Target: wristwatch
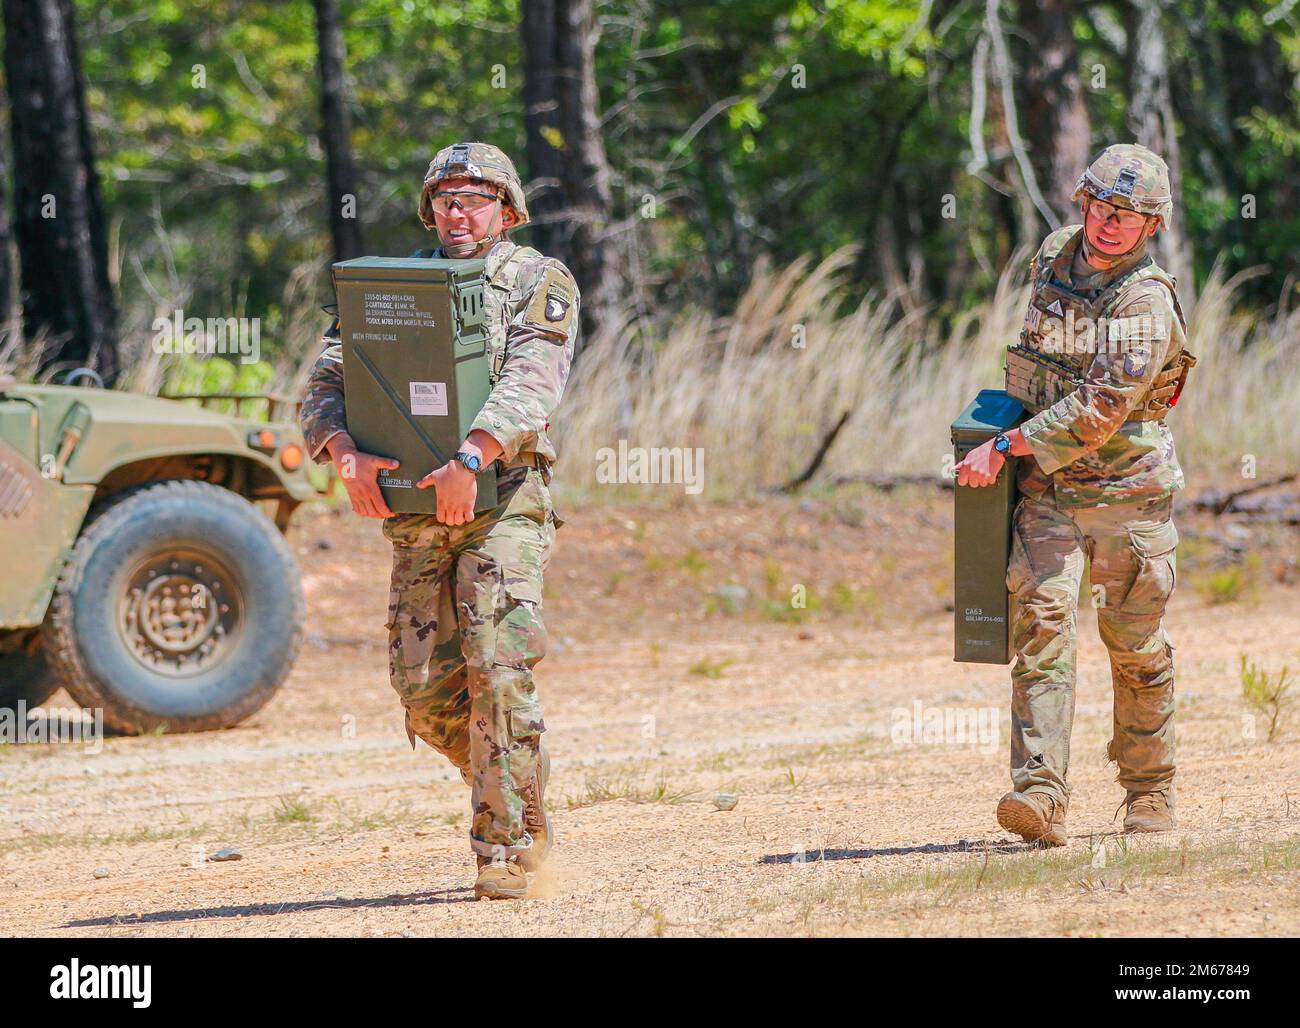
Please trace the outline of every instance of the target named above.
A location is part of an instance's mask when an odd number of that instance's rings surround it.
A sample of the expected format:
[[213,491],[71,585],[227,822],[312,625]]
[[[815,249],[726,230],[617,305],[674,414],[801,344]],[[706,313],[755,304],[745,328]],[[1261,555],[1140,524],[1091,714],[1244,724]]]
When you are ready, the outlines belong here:
[[1005,457],[1009,456],[1012,444],[1008,437],[1003,433],[999,431],[994,438],[994,449],[999,453]]
[[454,454],[453,460],[460,462],[463,466],[471,472],[477,474],[481,469],[482,463],[479,457],[464,451],[460,451]]

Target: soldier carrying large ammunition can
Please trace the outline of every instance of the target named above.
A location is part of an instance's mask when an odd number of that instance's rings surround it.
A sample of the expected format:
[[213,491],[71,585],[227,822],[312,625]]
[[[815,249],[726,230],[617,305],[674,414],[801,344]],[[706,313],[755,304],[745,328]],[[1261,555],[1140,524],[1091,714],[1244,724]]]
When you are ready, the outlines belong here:
[[1173,279],[1153,262],[1147,242],[1173,213],[1168,168],[1160,157],[1140,145],[1123,144],[1107,147],[1081,175],[1072,199],[1081,202],[1083,224],[1064,227],[1048,236],[1031,264],[1032,294],[1021,339],[1006,354],[1006,388],[1033,416],[972,451],[956,468],[959,486],[991,485],[1009,454],[1021,457],[1007,585],[1014,595],[1011,775],[1014,788],[997,805],[998,824],[1028,840],[1063,846],[1076,673],[1076,606],[1085,559],[1089,559],[1100,634],[1110,654],[1114,694],[1113,735],[1107,751],[1126,790],[1126,831],[1163,831],[1173,826],[1174,731],[1173,644],[1162,623],[1175,582],[1176,530],[1171,519],[1173,493],[1185,485],[1166,417],[1176,402],[1195,359],[1185,350],[1186,326]]
[[[528,889],[527,870],[537,869],[554,839],[543,797],[550,764],[540,738],[545,729],[532,671],[546,651],[546,632],[540,614],[544,578],[557,524],[548,488],[556,452],[548,436],[548,419],[560,400],[574,355],[580,298],[578,287],[563,263],[507,240],[506,233],[528,222],[524,190],[513,164],[496,146],[464,142],[437,152],[424,179],[417,212],[426,229],[436,229],[442,248],[413,256],[486,261],[484,298],[491,391],[455,457],[420,480],[419,487],[436,489],[437,514],[392,514],[377,484],[378,471],[397,467],[394,460],[359,452],[347,430],[342,351],[336,317],[311,377],[302,409],[302,427],[313,459],[339,465],[354,512],[379,519],[394,551],[388,619],[391,684],[402,700],[412,747],[417,736],[449,759],[471,787],[471,846],[477,857],[476,897],[522,898]],[[477,471],[496,463],[498,504],[476,516]]]

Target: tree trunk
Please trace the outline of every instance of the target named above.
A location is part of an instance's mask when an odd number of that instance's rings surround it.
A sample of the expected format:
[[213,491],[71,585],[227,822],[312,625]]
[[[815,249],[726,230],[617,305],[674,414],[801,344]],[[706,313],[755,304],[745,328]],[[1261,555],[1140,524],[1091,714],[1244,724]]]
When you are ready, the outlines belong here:
[[556,77],[556,23],[555,0],[530,0],[522,5],[521,31],[524,66],[522,97],[524,102],[531,239],[536,248],[547,254],[558,254],[563,247],[561,227],[566,205],[563,188],[564,162]]
[[1180,200],[1182,183],[1180,155],[1169,83],[1167,47],[1161,20],[1166,0],[1134,0],[1128,35],[1130,77],[1128,123],[1137,141],[1162,156],[1169,167],[1174,202],[1171,222],[1152,239],[1157,262],[1178,280],[1181,303],[1189,310],[1194,300],[1193,252],[1191,242],[1185,233],[1183,209]]
[[1019,23],[1029,36],[1024,63],[1023,106],[1030,156],[1046,200],[1064,224],[1079,222],[1078,206],[1069,200],[1075,183],[1091,155],[1091,128],[1079,72],[1077,50],[1072,24],[1075,12],[1075,0],[1019,0]]
[[[742,203],[731,167],[726,158],[718,128],[719,122],[715,119],[701,133],[698,142],[700,158],[698,169],[700,178],[699,189],[703,199],[704,217],[709,221],[707,243],[716,299],[735,299],[748,286],[753,270],[753,256],[750,232],[745,224]],[[686,48],[682,57],[689,74],[701,109],[709,109],[717,101],[693,49]],[[713,194],[718,196],[717,208],[723,213],[722,227],[713,217]]]
[[[571,268],[582,292],[582,320],[585,337],[617,319],[622,302],[615,246],[607,235],[613,215],[611,175],[602,140],[594,65],[597,32],[591,0],[531,0],[525,6],[521,29],[526,57],[524,92],[530,176],[544,181],[547,187],[537,193],[538,239]],[[558,206],[552,207],[550,180],[559,179]]]
[[[13,268],[11,256],[12,241],[7,186],[9,180],[7,146],[0,139],[0,350],[8,339],[9,333],[18,330],[19,326],[13,315]],[[0,107],[7,107],[7,97],[0,91]]]
[[106,232],[85,107],[84,93],[70,0],[2,0],[6,30],[4,56],[10,96],[15,177],[15,235],[20,257],[23,315],[28,339],[45,332],[50,342],[41,363],[72,362],[94,366],[109,385],[117,377],[117,314],[108,277]]
[[327,199],[333,244],[336,260],[343,260],[362,255],[364,251],[359,217],[355,167],[350,140],[351,126],[345,87],[345,48],[336,0],[313,0],[316,14],[321,92],[322,138],[327,160]]
[[75,30],[75,12],[73,0],[59,0],[68,47],[69,64],[72,71],[76,113],[76,121],[79,143],[88,172],[85,178],[92,248],[97,266],[102,272],[103,284],[108,296],[113,296],[108,273],[108,254],[107,220],[98,176],[94,171],[94,147],[85,95],[85,84],[79,40]]

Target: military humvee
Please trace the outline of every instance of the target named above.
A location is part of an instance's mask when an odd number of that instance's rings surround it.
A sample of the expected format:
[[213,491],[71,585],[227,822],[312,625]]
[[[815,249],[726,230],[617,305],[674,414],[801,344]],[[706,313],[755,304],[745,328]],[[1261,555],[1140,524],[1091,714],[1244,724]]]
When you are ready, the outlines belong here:
[[209,730],[234,725],[262,707],[286,678],[302,641],[304,605],[296,563],[282,536],[297,505],[318,495],[308,478],[303,444],[287,402],[268,399],[270,421],[255,421],[179,401],[89,387],[16,384],[12,377],[0,377],[0,708],[40,704],[62,685],[82,707],[101,708],[105,725],[121,732]]

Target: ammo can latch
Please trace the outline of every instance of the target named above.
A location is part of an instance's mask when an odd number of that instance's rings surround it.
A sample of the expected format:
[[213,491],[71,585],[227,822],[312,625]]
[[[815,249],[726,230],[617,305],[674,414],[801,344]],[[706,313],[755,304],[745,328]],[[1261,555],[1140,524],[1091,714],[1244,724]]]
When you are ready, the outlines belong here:
[[482,277],[476,277],[466,280],[452,278],[453,308],[457,324],[457,337],[460,355],[481,354],[486,348],[485,313],[483,292],[484,284]]

